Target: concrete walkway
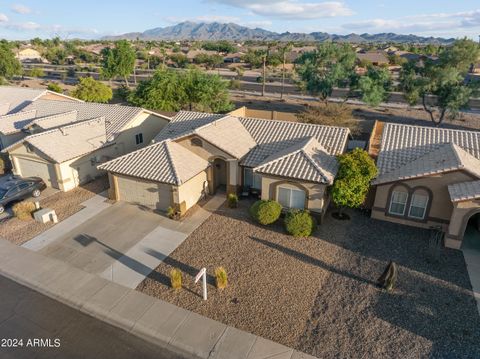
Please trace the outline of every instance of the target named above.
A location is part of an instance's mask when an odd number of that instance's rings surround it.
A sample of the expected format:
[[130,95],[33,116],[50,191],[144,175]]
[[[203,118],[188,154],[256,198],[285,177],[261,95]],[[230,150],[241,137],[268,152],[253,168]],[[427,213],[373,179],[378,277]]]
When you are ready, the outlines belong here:
[[471,226],[467,226],[464,237],[463,243],[461,248],[463,252],[472,287],[473,294],[476,300],[479,313],[480,315],[480,233]]
[[225,202],[225,195],[221,194],[213,197],[202,207],[197,208],[194,213],[180,221],[174,221],[164,217],[158,216],[159,225],[131,248],[123,254],[124,255],[114,262],[100,274],[101,277],[130,288],[135,288],[171,253],[199,226],[217,209]]
[[66,233],[70,231],[107,208],[112,205],[104,201],[107,199],[105,192],[95,196],[88,200],[82,203],[83,209],[76,213],[44,232],[23,244],[22,247],[37,251],[43,248],[49,244],[55,241]]
[[279,344],[210,319],[149,296],[79,269],[57,259],[46,257],[40,254],[18,246],[4,240],[0,240],[0,274],[61,302],[122,329],[188,358],[229,358],[258,359],[275,358],[279,359],[308,358],[312,357]]

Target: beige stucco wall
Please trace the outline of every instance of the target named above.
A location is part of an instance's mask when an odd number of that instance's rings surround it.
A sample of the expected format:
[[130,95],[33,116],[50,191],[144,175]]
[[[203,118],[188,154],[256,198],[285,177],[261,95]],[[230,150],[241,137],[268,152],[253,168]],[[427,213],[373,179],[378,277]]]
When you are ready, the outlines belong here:
[[[377,186],[376,190],[374,206],[372,209],[372,218],[408,225],[425,228],[440,225],[445,231],[448,227],[448,223],[452,215],[453,207],[448,191],[448,185],[472,180],[472,177],[461,171],[447,173],[387,184]],[[387,203],[390,189],[398,185],[400,182],[411,188],[420,187],[427,187],[432,193],[434,198],[430,198],[430,209],[425,215],[426,221],[419,221],[387,215],[385,214],[385,210],[389,208],[390,203]]]
[[[214,146],[208,142],[196,136],[191,136],[175,141],[186,148],[190,151],[196,154],[200,157],[206,160],[210,160],[213,158],[218,157],[222,158],[226,160],[229,159],[234,159],[230,155],[225,152]],[[202,142],[202,146],[192,146],[190,141],[194,138],[199,138]]]
[[306,188],[308,192],[307,205],[307,209],[312,212],[323,213],[326,211],[328,204],[328,199],[326,193],[326,185],[291,180],[277,177],[273,177],[262,175],[262,200],[270,199],[277,200],[278,188],[273,194],[270,186],[281,183],[281,187],[287,187],[295,189],[299,189],[294,184],[296,183]]
[[446,236],[446,245],[452,248],[460,248],[461,242],[463,238],[468,221],[471,217],[477,213],[480,213],[480,200],[469,200],[457,202],[453,204],[453,210],[450,222]]
[[177,189],[178,193],[174,198],[175,202],[180,205],[183,202],[185,202],[185,209],[188,210],[197,203],[200,199],[202,195],[204,187],[204,184],[207,180],[207,171],[202,171],[197,175],[181,185]]

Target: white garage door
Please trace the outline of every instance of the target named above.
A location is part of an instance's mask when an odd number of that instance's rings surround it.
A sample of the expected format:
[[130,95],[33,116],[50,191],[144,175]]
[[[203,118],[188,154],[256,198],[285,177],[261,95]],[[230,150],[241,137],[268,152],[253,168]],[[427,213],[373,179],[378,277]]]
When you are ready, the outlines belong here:
[[132,178],[122,177],[117,177],[117,181],[119,200],[141,205],[153,209],[165,211],[170,205],[171,207],[172,197],[171,186],[169,185],[152,182],[147,182]]
[[43,179],[47,186],[53,187],[57,187],[57,184],[55,170],[53,164],[44,163],[28,159],[21,158],[17,158],[17,162],[19,166],[19,170],[18,173],[23,177],[39,177]]

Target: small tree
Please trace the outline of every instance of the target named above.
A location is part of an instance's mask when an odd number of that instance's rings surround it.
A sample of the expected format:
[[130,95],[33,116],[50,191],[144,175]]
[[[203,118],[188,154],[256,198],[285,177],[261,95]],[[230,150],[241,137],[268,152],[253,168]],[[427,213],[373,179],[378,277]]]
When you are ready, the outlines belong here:
[[62,88],[59,84],[52,82],[53,83],[49,83],[47,87],[47,90],[52,91],[58,93],[63,93],[63,89]]
[[297,114],[297,119],[303,123],[310,123],[331,126],[338,126],[350,128],[352,135],[359,135],[361,131],[358,120],[354,118],[351,108],[344,104],[331,103],[327,106],[323,104],[316,106],[309,106],[304,111]]
[[363,204],[369,189],[371,180],[377,175],[377,169],[373,160],[366,151],[357,148],[351,152],[342,155],[338,157],[339,165],[338,172],[334,183],[330,190],[333,202],[339,209],[338,217],[344,218],[343,211],[345,207],[356,208]]
[[113,96],[112,89],[108,86],[102,83],[97,81],[91,77],[86,77],[84,78],[80,78],[79,83],[73,91],[72,96],[87,102],[93,102],[106,103],[111,100]]
[[391,80],[389,71],[385,68],[370,66],[368,70],[366,75],[361,77],[358,82],[358,87],[361,93],[361,97],[362,101],[366,103],[370,106],[374,107],[378,106],[382,102],[388,100],[388,92],[391,86]]
[[2,41],[0,43],[0,78],[4,78],[9,79],[15,75],[20,74],[22,70],[21,67],[20,62],[16,59],[15,55],[11,49],[9,43]]

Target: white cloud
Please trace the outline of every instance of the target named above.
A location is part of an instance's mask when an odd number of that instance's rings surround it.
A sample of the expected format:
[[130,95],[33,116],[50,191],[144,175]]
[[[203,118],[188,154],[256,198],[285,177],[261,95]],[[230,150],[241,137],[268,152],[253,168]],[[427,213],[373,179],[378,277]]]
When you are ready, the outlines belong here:
[[167,23],[172,24],[176,24],[187,21],[195,22],[200,23],[210,23],[217,22],[221,23],[240,22],[241,20],[240,18],[232,16],[214,15],[201,15],[203,16],[189,17],[181,17],[173,16],[165,17],[164,19]]
[[211,0],[211,1],[227,5],[229,5],[250,10],[253,14],[271,18],[276,18],[294,20],[302,20],[353,15],[353,11],[344,3],[340,1],[312,2],[303,2],[296,0],[266,0],[262,1],[258,0]]
[[480,10],[473,10],[473,11],[454,13],[443,13],[425,14],[406,17],[398,19],[374,19],[344,24],[343,28],[351,30],[363,31],[384,32],[392,31],[397,32],[406,32],[425,33],[444,30],[449,32],[469,28],[480,28]]
[[74,36],[97,35],[98,31],[95,29],[72,27],[66,27],[62,25],[58,25],[56,24],[52,25],[40,24],[33,22],[7,22],[0,25],[0,27],[17,32],[21,33],[25,33],[34,32],[40,35],[57,36],[65,37]]
[[0,14],[0,23],[4,22],[8,22],[9,19],[8,18],[5,14],[1,13]]
[[24,5],[20,4],[13,4],[11,8],[13,12],[20,14],[28,14],[32,12],[32,10],[28,7]]

